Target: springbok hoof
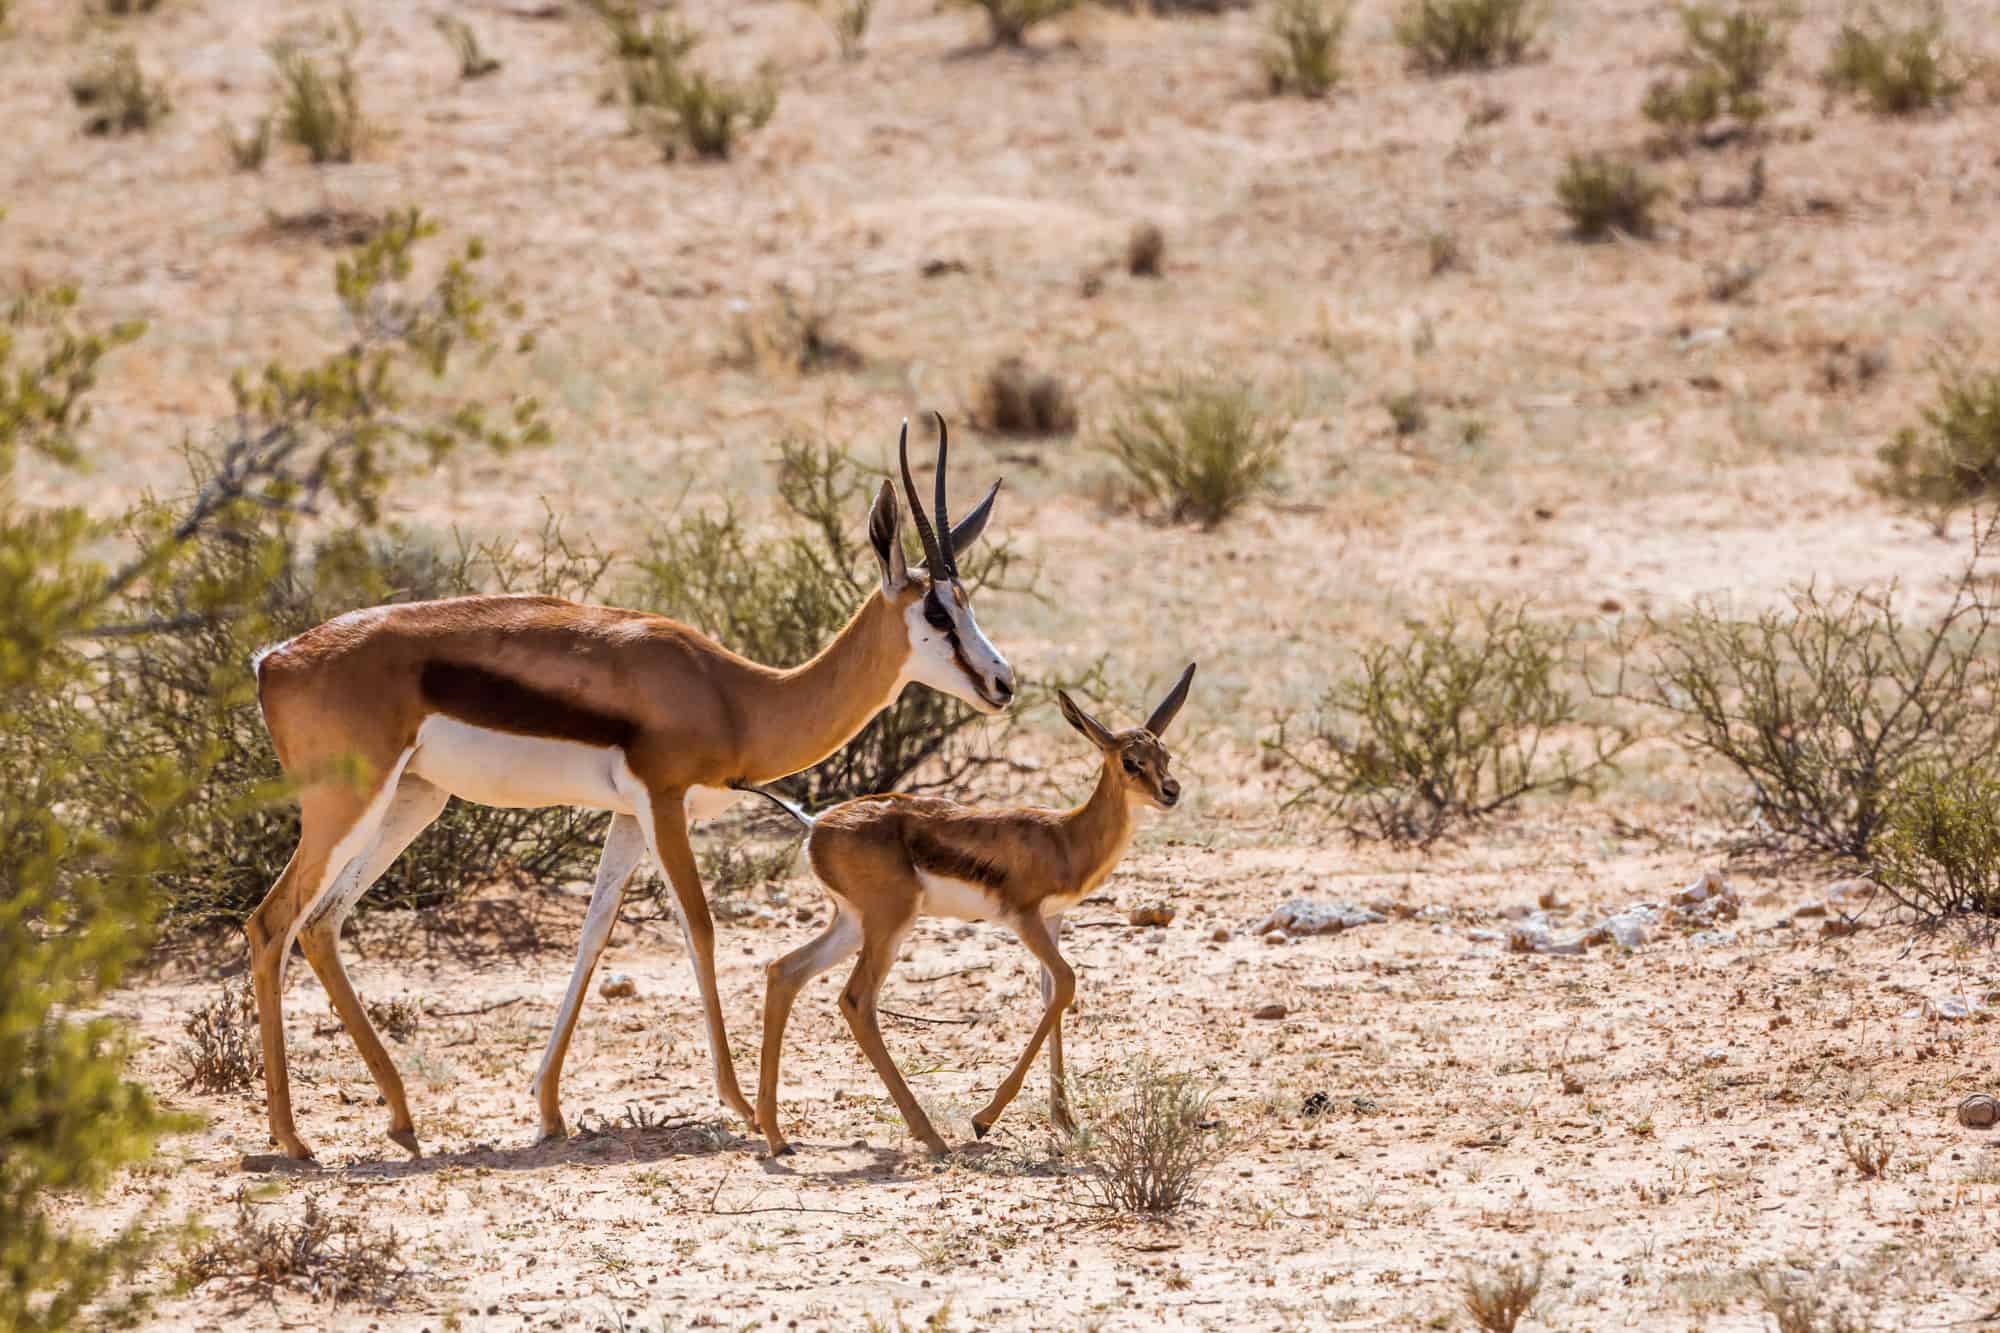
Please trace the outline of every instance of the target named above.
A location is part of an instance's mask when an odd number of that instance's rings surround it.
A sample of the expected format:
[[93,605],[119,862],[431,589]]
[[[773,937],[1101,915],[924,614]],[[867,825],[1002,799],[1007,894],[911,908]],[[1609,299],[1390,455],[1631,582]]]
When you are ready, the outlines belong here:
[[394,1142],[405,1149],[413,1158],[421,1158],[422,1154],[419,1142],[413,1128],[388,1131],[388,1137]]
[[989,1131],[989,1126],[983,1125],[975,1119],[972,1122],[972,1127],[976,1138],[983,1140]]

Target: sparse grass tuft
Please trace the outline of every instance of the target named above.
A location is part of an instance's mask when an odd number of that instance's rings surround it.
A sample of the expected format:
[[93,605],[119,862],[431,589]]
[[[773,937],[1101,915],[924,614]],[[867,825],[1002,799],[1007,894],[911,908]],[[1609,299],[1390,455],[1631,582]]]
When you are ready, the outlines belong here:
[[160,7],[161,0],[102,0],[103,12],[109,17],[131,17],[155,11]]
[[1864,20],[1844,23],[1821,79],[1830,89],[1864,99],[1878,115],[1903,115],[1946,105],[1966,84],[1961,57],[1945,38],[1943,12],[1934,9],[1924,19],[1901,26],[1872,11]]
[[1121,1088],[1084,1091],[1082,1126],[1070,1143],[1070,1154],[1085,1169],[1080,1181],[1088,1197],[1098,1206],[1125,1212],[1159,1215],[1175,1212],[1191,1201],[1203,1178],[1227,1153],[1226,1138],[1209,1116],[1210,1093],[1191,1074],[1167,1072],[1147,1063],[1131,1068]]
[[1249,386],[1216,380],[1186,380],[1165,388],[1143,388],[1135,391],[1125,416],[1112,426],[1106,448],[1142,492],[1163,509],[1170,521],[1195,523],[1212,530],[1251,499],[1276,489],[1278,468],[1291,423],[1263,412]]
[[1587,241],[1602,240],[1617,232],[1642,239],[1653,234],[1652,206],[1664,192],[1634,165],[1600,156],[1572,154],[1557,184],[1558,201],[1571,223],[1573,237]]
[[836,0],[830,23],[834,31],[842,59],[852,61],[860,59],[865,52],[864,44],[875,0]]
[[1769,1268],[1756,1270],[1750,1281],[1752,1293],[1762,1310],[1773,1319],[1777,1333],[1865,1333],[1871,1326],[1869,1319],[1833,1299],[1821,1281],[1809,1278],[1788,1279]]
[[1427,423],[1428,416],[1421,396],[1415,389],[1395,394],[1384,400],[1383,406],[1390,416],[1397,436],[1407,436],[1422,430]]
[[1455,233],[1443,230],[1433,230],[1427,234],[1425,243],[1430,275],[1435,278],[1451,271],[1464,268],[1465,264],[1459,240]]
[[1272,94],[1294,93],[1307,98],[1322,98],[1332,91],[1341,78],[1340,47],[1350,14],[1349,0],[1279,0],[1271,18],[1269,42],[1264,54],[1266,74]]
[[95,136],[123,135],[150,129],[171,110],[171,101],[160,84],[147,80],[132,46],[121,46],[100,58],[96,63],[70,80],[69,86],[74,102],[87,111],[83,132]]
[[248,135],[239,135],[230,125],[223,125],[222,132],[234,166],[241,171],[261,171],[266,163],[272,139],[272,119],[269,115],[258,117]]
[[1753,131],[1771,109],[1763,91],[1766,80],[1786,53],[1790,34],[1787,18],[1768,8],[1747,6],[1728,12],[1707,4],[1692,4],[1681,9],[1685,41],[1679,60],[1685,71],[1681,78],[1656,81],[1649,89],[1641,110],[1676,144],[1691,135],[1708,144],[1727,138],[1710,133],[1709,125],[1726,115],[1742,133]]
[[1165,239],[1162,229],[1153,222],[1136,223],[1128,237],[1126,253],[1127,272],[1133,277],[1160,277],[1163,271]]
[[1469,1269],[1461,1278],[1461,1305],[1475,1325],[1486,1333],[1511,1333],[1531,1309],[1539,1294],[1543,1275],[1542,1267],[1538,1262],[1531,1271],[1513,1263],[1486,1277]]
[[837,305],[828,289],[818,288],[803,298],[785,284],[777,284],[770,304],[740,313],[736,328],[737,345],[729,360],[743,369],[809,374],[825,370],[859,368],[865,361],[859,352],[836,333]]
[[1073,433],[1079,421],[1076,406],[1065,384],[1054,375],[1031,368],[1021,357],[1005,357],[989,370],[982,390],[979,417],[989,429],[1013,435],[1042,436]]
[[1410,0],[1394,20],[1395,35],[1417,67],[1433,73],[1516,64],[1526,57],[1543,17],[1538,0]]
[[474,29],[463,20],[451,15],[438,15],[434,21],[435,26],[450,44],[458,60],[459,73],[462,80],[474,80],[489,76],[501,69],[501,62],[485,52]]
[[1904,776],[1890,793],[1881,832],[1872,851],[1871,876],[1897,901],[1928,919],[1952,914],[1973,913],[2000,918],[2000,774],[1982,764],[1956,770],[1927,764]]
[[598,11],[612,33],[614,54],[621,64],[623,92],[632,128],[652,140],[668,161],[677,160],[684,150],[704,159],[721,160],[731,157],[744,134],[763,127],[775,113],[779,95],[774,77],[766,70],[747,83],[723,79],[690,67],[687,60],[703,38],[680,21],[670,7],[642,28],[630,9],[599,4]]
[[1304,741],[1293,741],[1282,726],[1269,749],[1301,770],[1308,782],[1291,803],[1327,805],[1352,831],[1398,842],[1428,844],[1455,824],[1489,816],[1536,792],[1563,794],[1590,788],[1632,741],[1630,730],[1587,717],[1567,674],[1573,664],[1570,632],[1528,620],[1525,606],[1496,604],[1411,625],[1398,641],[1361,650],[1352,670],[1324,694]]
[[[386,1307],[407,1289],[413,1274],[401,1262],[401,1239],[392,1231],[373,1231],[349,1211],[336,1214],[323,1210],[317,1195],[308,1195],[297,1221],[263,1222],[256,1214],[257,1201],[239,1188],[234,1223],[193,1252],[182,1265],[181,1278],[191,1287],[219,1279],[232,1280],[231,1291],[269,1296],[282,1288],[302,1292],[317,1301],[338,1305],[354,1301]],[[342,1201],[343,1210],[352,1210],[353,1199]]]
[[1077,7],[1078,0],[951,0],[960,7],[981,9],[987,14],[990,40],[994,46],[1020,47],[1025,44],[1028,31],[1037,24],[1072,11]]
[[1877,1179],[1883,1177],[1894,1154],[1892,1145],[1887,1137],[1877,1132],[1857,1131],[1844,1124],[1840,1130],[1840,1142],[1848,1161],[1864,1179]]
[[279,75],[280,89],[277,128],[283,140],[304,147],[312,164],[354,162],[362,134],[363,122],[359,102],[358,81],[352,62],[353,42],[335,54],[331,76],[323,69],[317,57],[291,42],[279,41],[267,48]]
[[260,1082],[263,1072],[262,1048],[254,994],[247,980],[224,984],[216,997],[190,1014],[183,1025],[184,1039],[178,1051],[184,1087],[214,1093],[251,1089]]
[[423,1011],[419,1001],[409,996],[400,996],[389,1000],[365,1002],[365,1010],[372,1025],[383,1035],[394,1041],[403,1042],[414,1036],[421,1026]]
[[1937,397],[1921,411],[1922,427],[1905,427],[1877,454],[1887,471],[1869,481],[1872,488],[1889,497],[1936,512],[1940,522],[1955,509],[2000,491],[2000,370],[1974,370],[1962,357],[1939,362]]

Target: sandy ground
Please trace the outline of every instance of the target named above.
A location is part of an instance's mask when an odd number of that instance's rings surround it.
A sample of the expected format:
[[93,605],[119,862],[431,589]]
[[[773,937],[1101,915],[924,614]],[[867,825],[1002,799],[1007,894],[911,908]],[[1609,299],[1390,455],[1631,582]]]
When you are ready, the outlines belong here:
[[[518,955],[380,918],[360,931],[353,970],[363,992],[485,1014],[429,1018],[399,1053],[430,1155],[410,1164],[387,1142],[366,1073],[297,967],[290,1016],[301,1124],[329,1169],[276,1181],[273,1210],[314,1197],[409,1239],[411,1288],[386,1311],[200,1290],[163,1297],[159,1318],[183,1325],[831,1327],[948,1316],[963,1328],[1456,1326],[1460,1272],[1545,1257],[1537,1327],[1768,1328],[1739,1277],[1774,1262],[1876,1308],[1871,1327],[1963,1325],[2000,1308],[1997,1140],[1958,1128],[1951,1106],[1995,1078],[1994,1025],[1922,1018],[1924,999],[2000,988],[1991,951],[1974,941],[1877,929],[1833,942],[1779,922],[1838,872],[1727,864],[1748,903],[1734,942],[1528,958],[1473,936],[1551,893],[1576,915],[1660,897],[1728,859],[1723,784],[1680,759],[1645,763],[1593,802],[1537,810],[1422,857],[1354,843],[1277,808],[1288,788],[1256,758],[1275,716],[1310,703],[1349,648],[1455,598],[1530,595],[1549,616],[1669,614],[1698,596],[1764,606],[1795,582],[1899,582],[1918,607],[1936,601],[1965,548],[1860,488],[1876,447],[1930,395],[1929,358],[1991,332],[2000,313],[2000,108],[1977,82],[1951,114],[1888,122],[1822,100],[1814,81],[1840,7],[1804,5],[1769,142],[1654,164],[1670,194],[1657,240],[1581,247],[1564,239],[1552,187],[1568,151],[1638,149],[1640,97],[1676,43],[1665,4],[1558,2],[1539,59],[1495,74],[1424,80],[1405,72],[1385,0],[1355,7],[1343,90],[1321,104],[1258,95],[1264,10],[1176,21],[1093,11],[1040,31],[1028,54],[982,50],[975,16],[920,0],[882,0],[863,61],[840,62],[826,24],[797,3],[688,0],[717,66],[773,65],[783,86],[777,117],[728,165],[667,164],[622,125],[598,29],[567,5],[354,3],[370,143],[355,165],[313,169],[282,147],[262,175],[232,172],[219,132],[269,105],[268,41],[329,11],[303,0],[176,0],[114,25],[61,0],[18,0],[0,48],[0,277],[82,283],[88,311],[153,323],[105,377],[93,476],[22,473],[19,493],[106,505],[183,484],[179,451],[226,408],[228,369],[310,352],[338,332],[323,245],[272,237],[271,215],[420,203],[516,277],[540,340],[525,377],[552,406],[559,444],[512,460],[464,458],[398,492],[392,514],[415,531],[530,532],[547,506],[614,547],[718,493],[767,505],[775,438],[815,430],[885,453],[896,418],[936,404],[965,421],[987,366],[1017,352],[1066,376],[1085,421],[1076,441],[1001,441],[962,426],[961,485],[1005,472],[1001,526],[1042,563],[1046,601],[993,598],[981,621],[1026,674],[1109,654],[1132,702],[1194,655],[1205,666],[1176,755],[1193,800],[1143,837],[1066,945],[1083,977],[1071,1061],[1108,1077],[1141,1053],[1212,1076],[1233,1151],[1178,1220],[1142,1226],[1091,1212],[1045,1129],[1039,1073],[992,1139],[933,1164],[912,1147],[818,982],[794,1018],[786,1086],[799,1157],[775,1165],[715,1107],[678,932],[627,923],[607,965],[637,979],[636,998],[589,1003],[569,1066],[570,1121],[609,1129],[535,1149],[529,1084],[581,910],[574,886],[545,902],[547,946]],[[1106,504],[1108,465],[1092,447],[1130,384],[1197,369],[1247,380],[1292,417],[1283,496],[1206,537]],[[942,1022],[892,1021],[889,1042],[956,1140],[1030,1028],[1026,955],[996,933],[922,926],[883,1002]],[[115,1213],[151,1191],[220,1224],[264,1140],[260,1101],[178,1093],[179,1017],[214,990],[214,971],[168,973],[116,997],[138,1025],[141,1073],[169,1100],[210,1117],[106,1206]],[[131,41],[176,108],[148,137],[84,138],[64,79],[111,41]],[[818,376],[737,362],[740,323],[772,318],[776,283],[821,306],[863,363]],[[775,920],[723,927],[723,983],[747,1083],[765,960],[806,939],[818,890],[795,879]],[[1266,946],[1245,928],[1294,892],[1439,909],[1330,937]],[[449,8],[472,22],[503,70],[462,85],[431,19]],[[1164,277],[1131,278],[1118,262],[1130,227],[1150,219],[1168,238]],[[1857,1179],[1838,1138],[1844,1124],[1895,1146],[1886,1179]],[[1046,800],[1079,794],[1084,768],[1050,716]],[[1988,56],[2000,4],[1954,0],[1949,22]],[[1139,895],[1171,897],[1181,916],[1161,933],[1117,925]],[[1760,152],[1770,185],[1754,207],[1715,206]],[[1398,437],[1382,400],[1414,389],[1431,421]],[[1759,265],[1743,296],[1711,300],[1713,270]],[[1432,234],[1454,236],[1465,266],[1432,276]],[[618,1127],[631,1106],[669,1128]]]

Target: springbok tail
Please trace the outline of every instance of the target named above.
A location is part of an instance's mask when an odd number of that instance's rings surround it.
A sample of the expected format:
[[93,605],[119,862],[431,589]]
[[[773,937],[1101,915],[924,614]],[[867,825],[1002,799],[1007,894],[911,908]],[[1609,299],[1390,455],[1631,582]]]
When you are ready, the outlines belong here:
[[810,832],[816,823],[816,818],[772,791],[757,785],[739,782],[730,784],[734,789],[759,795],[770,801],[798,821]]

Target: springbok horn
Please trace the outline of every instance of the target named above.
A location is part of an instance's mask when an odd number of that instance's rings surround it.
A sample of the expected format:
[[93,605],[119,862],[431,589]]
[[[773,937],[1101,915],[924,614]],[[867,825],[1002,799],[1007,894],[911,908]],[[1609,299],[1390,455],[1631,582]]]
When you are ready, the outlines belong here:
[[955,580],[958,576],[955,541],[947,511],[946,478],[948,446],[948,434],[945,420],[940,412],[934,411],[940,437],[934,476],[934,518],[941,540],[947,576]]
[[1191,681],[1196,669],[1196,664],[1190,663],[1174,686],[1156,708],[1146,724],[1146,729],[1158,738],[1175,718],[1185,701]]
[[907,456],[907,438],[908,424],[905,418],[899,438],[899,459],[904,489],[925,554],[931,579],[935,581],[948,567],[940,547],[938,537],[924,511],[916,491]]

